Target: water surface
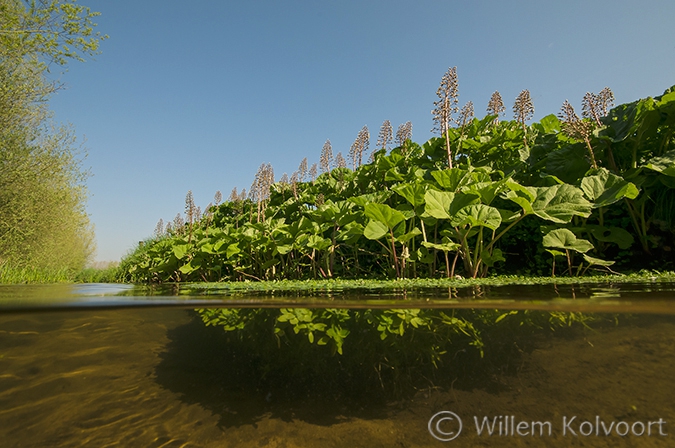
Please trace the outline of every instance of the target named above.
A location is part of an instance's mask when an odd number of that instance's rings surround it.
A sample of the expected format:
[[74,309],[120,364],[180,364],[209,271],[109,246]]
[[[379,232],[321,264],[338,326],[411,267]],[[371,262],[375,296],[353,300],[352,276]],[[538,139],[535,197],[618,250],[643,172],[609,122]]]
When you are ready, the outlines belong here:
[[[304,294],[221,294],[216,291],[152,290],[121,285],[0,286],[0,439],[3,447],[223,447],[558,446],[673,446],[672,433],[675,427],[675,284],[643,284],[468,288],[462,289]],[[205,327],[192,309],[205,306],[224,307],[363,307],[490,308],[597,313],[597,324],[554,333],[538,331],[503,341],[504,353],[488,354],[482,360],[466,356],[466,347],[458,347],[451,367],[431,385],[388,398],[337,378],[349,390],[329,396],[317,389],[285,389],[264,378],[247,378],[252,357],[229,350],[233,339],[219,328]],[[465,427],[455,440],[443,444],[429,434],[429,420],[440,411],[452,411],[462,418]],[[632,425],[637,430],[622,437],[616,433],[583,435],[579,424],[597,422]],[[509,434],[509,422],[551,422],[552,434]],[[479,434],[473,420],[487,418],[496,423],[493,435]],[[651,423],[652,434],[635,435],[641,427]],[[563,419],[572,420],[570,431],[563,435]]]

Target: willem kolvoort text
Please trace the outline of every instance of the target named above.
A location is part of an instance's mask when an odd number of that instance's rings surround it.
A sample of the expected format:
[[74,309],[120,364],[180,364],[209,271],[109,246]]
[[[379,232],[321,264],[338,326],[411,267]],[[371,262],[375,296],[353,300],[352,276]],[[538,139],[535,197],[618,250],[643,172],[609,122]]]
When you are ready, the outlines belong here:
[[[652,421],[636,421],[632,422],[622,421],[607,421],[598,416],[591,420],[582,420],[574,417],[562,417],[560,429],[563,436],[581,437],[600,436],[669,436],[665,429],[666,423],[662,418]],[[476,431],[478,436],[552,436],[555,427],[551,421],[532,421],[516,420],[515,415],[489,417],[485,416],[481,418],[474,416]]]

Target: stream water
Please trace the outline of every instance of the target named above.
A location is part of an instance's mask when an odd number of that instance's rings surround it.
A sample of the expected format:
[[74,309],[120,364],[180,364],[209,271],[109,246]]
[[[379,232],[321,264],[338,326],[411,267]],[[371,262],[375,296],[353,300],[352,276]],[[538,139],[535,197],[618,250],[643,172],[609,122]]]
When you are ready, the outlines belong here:
[[[374,291],[313,295],[224,295],[216,291],[147,290],[121,285],[0,286],[0,447],[364,447],[585,446],[594,447],[675,446],[675,283],[650,284],[533,286],[378,292]],[[260,387],[261,381],[244,381],[230,372],[243,359],[228,357],[228,340],[221,328],[205,327],[193,309],[208,307],[292,307],[314,308],[498,308],[506,310],[585,312],[600,316],[598,323],[558,332],[534,332],[526,339],[514,340],[508,356],[484,359],[453,371],[453,378],[388,399],[363,391],[348,397],[339,394],[329,397],[309,389],[282,394]]]

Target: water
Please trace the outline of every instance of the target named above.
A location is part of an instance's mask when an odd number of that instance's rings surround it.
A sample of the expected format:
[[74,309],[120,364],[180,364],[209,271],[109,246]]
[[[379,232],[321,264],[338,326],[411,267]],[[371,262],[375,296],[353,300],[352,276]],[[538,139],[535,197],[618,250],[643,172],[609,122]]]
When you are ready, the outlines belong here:
[[[152,290],[115,285],[37,286],[0,286],[0,447],[281,447],[596,446],[672,446],[675,423],[675,284],[650,284],[501,287],[415,291],[327,293],[312,296],[295,294],[225,295],[220,291]],[[299,307],[438,308],[440,312],[477,309],[527,310],[533,314],[551,311],[594,313],[596,321],[553,332],[534,329],[494,338],[499,348],[480,357],[469,347],[459,345],[433,382],[422,378],[388,396],[339,375],[303,380],[271,374],[258,376],[262,353],[236,351],[234,339],[220,328],[205,327],[192,309],[204,307]],[[452,441],[440,442],[429,431],[457,434],[457,416],[463,421],[462,432]]]

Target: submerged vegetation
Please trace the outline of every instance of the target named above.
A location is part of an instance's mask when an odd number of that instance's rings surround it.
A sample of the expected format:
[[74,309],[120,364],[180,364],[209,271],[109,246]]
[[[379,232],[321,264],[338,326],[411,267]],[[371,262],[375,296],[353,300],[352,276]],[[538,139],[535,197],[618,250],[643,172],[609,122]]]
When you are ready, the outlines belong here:
[[529,350],[537,337],[604,320],[588,314],[555,312],[479,310],[381,309],[348,310],[344,309],[264,309],[199,310],[202,320],[208,325],[225,329],[229,350],[237,350],[235,357],[244,369],[253,370],[260,387],[297,397],[299,390],[332,398],[338,395],[357,396],[367,391],[370,397],[396,398],[427,387],[449,386],[461,370],[482,372],[475,381],[488,381],[490,375],[503,368],[512,368],[524,350]]

